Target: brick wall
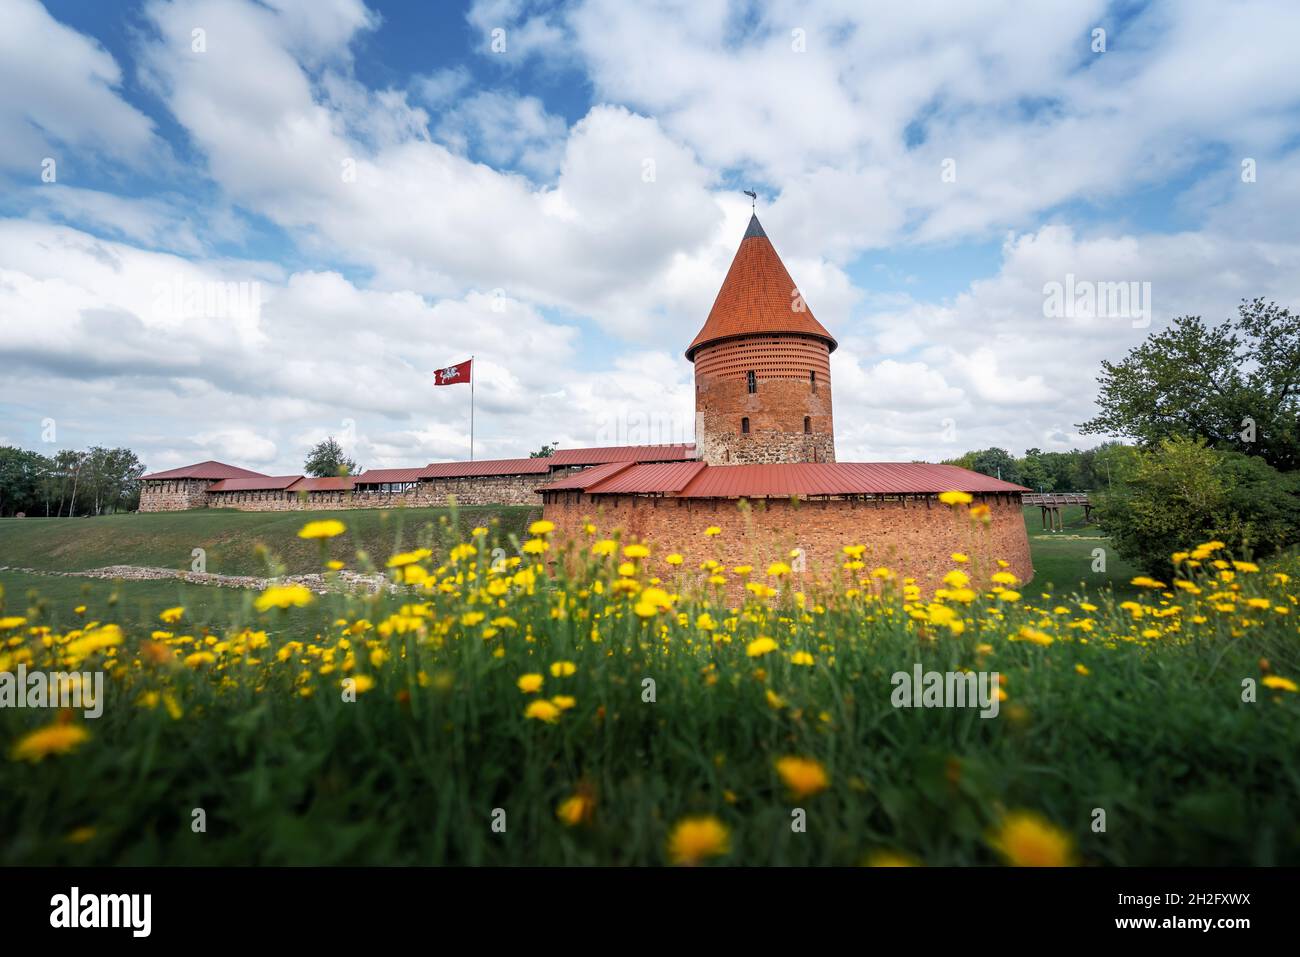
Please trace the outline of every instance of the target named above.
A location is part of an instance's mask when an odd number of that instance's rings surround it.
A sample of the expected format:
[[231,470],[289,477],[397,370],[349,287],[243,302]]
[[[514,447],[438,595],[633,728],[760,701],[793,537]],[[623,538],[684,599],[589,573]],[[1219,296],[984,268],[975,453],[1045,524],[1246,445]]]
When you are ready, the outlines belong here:
[[[864,574],[880,564],[902,575],[916,578],[923,588],[934,589],[954,564],[949,556],[956,550],[970,555],[975,576],[983,579],[997,569],[995,559],[1003,559],[1023,582],[1033,574],[1019,495],[975,496],[991,508],[990,524],[973,524],[962,508],[950,508],[929,497],[876,500],[835,499],[810,501],[766,500],[742,509],[735,500],[654,498],[646,496],[592,496],[576,493],[547,493],[543,516],[557,525],[556,537],[588,541],[581,527],[590,520],[605,534],[619,529],[622,542],[641,540],[653,545],[653,565],[667,579],[670,568],[662,563],[662,557],[676,551],[685,557],[681,572],[697,576],[699,563],[713,557],[729,566],[751,564],[761,576],[773,560],[788,561],[791,549],[802,548],[809,578],[841,574],[844,544],[867,545]],[[722,528],[722,535],[710,538],[703,533],[711,524]]]
[[[696,439],[702,460],[710,464],[810,462],[835,462],[829,352],[824,342],[810,338],[772,335],[729,340],[701,348],[695,355],[696,411]],[[749,392],[748,372],[755,374],[756,392]],[[749,434],[744,433],[744,419],[749,423]]]

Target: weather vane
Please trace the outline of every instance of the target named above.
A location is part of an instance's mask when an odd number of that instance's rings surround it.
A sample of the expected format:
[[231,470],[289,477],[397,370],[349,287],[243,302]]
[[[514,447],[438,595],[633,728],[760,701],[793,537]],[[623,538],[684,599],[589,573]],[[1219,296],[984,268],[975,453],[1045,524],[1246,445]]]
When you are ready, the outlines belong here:
[[752,209],[756,210],[756,201],[757,195],[755,191],[749,190],[744,190],[743,193],[751,198]]

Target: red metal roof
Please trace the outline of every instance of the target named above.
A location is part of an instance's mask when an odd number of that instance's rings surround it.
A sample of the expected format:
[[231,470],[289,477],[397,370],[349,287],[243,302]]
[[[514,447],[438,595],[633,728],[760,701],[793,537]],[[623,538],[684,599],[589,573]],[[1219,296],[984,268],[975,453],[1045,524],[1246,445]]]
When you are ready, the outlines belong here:
[[349,491],[353,488],[354,480],[352,476],[345,477],[302,477],[287,489],[293,493],[301,492],[326,491]]
[[224,479],[211,486],[209,492],[236,492],[251,491],[284,490],[299,481],[303,476],[288,476],[239,477]]
[[955,466],[920,463],[807,463],[710,466],[698,463],[638,464],[599,479],[579,483],[588,473],[573,475],[567,488],[579,488],[590,494],[660,494],[694,498],[774,497],[867,494],[935,494],[946,491],[981,493],[1030,491],[1023,487]]
[[612,462],[626,462],[630,461],[653,462],[692,460],[696,457],[696,448],[693,443],[643,445],[569,449],[558,450],[551,456],[541,461],[551,462],[553,467],[602,464]]
[[797,288],[757,219],[753,216],[705,323],[686,351],[686,357],[693,360],[695,352],[704,345],[719,340],[754,334],[802,334],[824,340],[832,352],[836,347],[836,341],[816,319],[800,296],[801,310],[793,309]]
[[679,494],[690,485],[693,479],[708,467],[704,462],[696,461],[637,465],[599,483],[599,494]]
[[536,491],[583,490],[622,471],[633,467],[637,463],[626,461],[624,462],[612,462],[590,467],[568,475],[551,483],[540,486]]
[[425,479],[509,475],[542,474],[549,472],[553,466],[554,458],[518,458],[514,459],[468,461],[433,463],[421,470],[420,477]]
[[353,477],[354,485],[369,484],[415,483],[426,473],[424,468],[401,468],[397,469],[371,469]]
[[241,477],[264,477],[262,473],[229,465],[211,460],[203,462],[141,476],[141,481],[184,479],[221,479]]

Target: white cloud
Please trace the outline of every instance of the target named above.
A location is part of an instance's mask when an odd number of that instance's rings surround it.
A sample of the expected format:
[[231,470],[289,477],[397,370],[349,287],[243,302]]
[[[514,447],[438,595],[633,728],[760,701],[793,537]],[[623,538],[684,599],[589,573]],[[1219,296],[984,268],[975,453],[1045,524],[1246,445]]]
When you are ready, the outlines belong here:
[[37,0],[8,0],[4,10],[5,26],[0,32],[0,168],[29,178],[30,183],[41,182],[42,162],[47,157],[56,160],[55,174],[65,179],[72,170],[90,172],[95,155],[133,164],[165,155],[159,140],[155,137],[151,121],[116,92],[122,81],[121,69],[112,56],[97,42],[56,21]]

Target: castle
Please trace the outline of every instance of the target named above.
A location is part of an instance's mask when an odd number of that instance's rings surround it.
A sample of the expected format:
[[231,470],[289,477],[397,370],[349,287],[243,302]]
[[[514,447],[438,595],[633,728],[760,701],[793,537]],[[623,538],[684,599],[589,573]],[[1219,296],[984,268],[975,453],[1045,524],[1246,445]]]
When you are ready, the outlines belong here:
[[[706,321],[685,352],[694,365],[696,444],[558,450],[551,457],[430,464],[423,468],[370,470],[351,477],[266,476],[213,461],[144,476],[140,511],[217,507],[263,510],[445,505],[452,495],[459,504],[540,504],[560,536],[582,539],[589,524],[621,531],[625,540],[652,540],[662,553],[678,552],[690,568],[712,558],[730,566],[760,565],[781,557],[814,574],[836,569],[845,562],[844,544],[866,546],[851,561],[868,569],[881,564],[933,588],[952,565],[952,552],[964,552],[982,577],[997,569],[996,559],[1024,582],[1033,574],[1021,504],[1022,487],[958,467],[917,463],[839,463],[835,455],[830,357],[837,340],[815,319],[755,215],[750,221]],[[979,507],[974,517],[939,500],[944,492],[963,492]]]

